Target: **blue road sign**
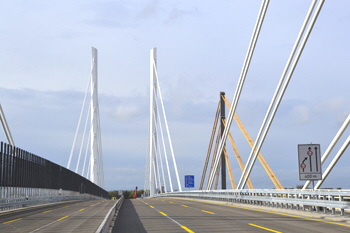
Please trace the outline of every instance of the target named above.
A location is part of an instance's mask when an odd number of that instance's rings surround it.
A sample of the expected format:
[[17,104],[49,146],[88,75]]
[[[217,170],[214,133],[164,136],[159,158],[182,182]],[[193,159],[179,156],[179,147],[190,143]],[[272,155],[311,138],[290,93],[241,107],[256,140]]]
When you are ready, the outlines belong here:
[[194,175],[185,175],[185,187],[188,188],[194,188]]

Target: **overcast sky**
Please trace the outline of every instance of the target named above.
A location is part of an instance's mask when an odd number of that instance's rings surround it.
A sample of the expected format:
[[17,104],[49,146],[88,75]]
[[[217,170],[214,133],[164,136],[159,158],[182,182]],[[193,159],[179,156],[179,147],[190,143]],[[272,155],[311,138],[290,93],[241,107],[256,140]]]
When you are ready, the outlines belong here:
[[[61,165],[67,164],[90,72],[91,56],[91,46],[98,48],[99,64],[99,97],[106,190],[143,188],[148,138],[149,96],[149,52],[155,46],[158,50],[158,73],[163,95],[181,181],[185,175],[194,175],[197,188],[203,168],[220,91],[226,92],[227,98],[232,100],[249,42],[261,3],[259,0],[237,1],[164,0],[66,1],[34,0],[30,1],[0,0],[0,102],[3,108],[15,142],[17,146]],[[319,143],[323,153],[349,113],[350,99],[350,44],[350,0],[332,0],[325,3],[290,83],[261,151],[283,186],[291,188],[301,184],[298,175],[297,144]],[[236,112],[253,138],[256,136],[300,28],[311,3],[306,0],[273,0],[270,4],[238,107]],[[343,156],[323,187],[350,188],[350,150]],[[252,181],[255,188],[270,188],[274,187],[258,161],[252,173]],[[242,157],[245,162],[250,152],[250,147],[234,123],[231,129]],[[232,169],[237,183],[240,175],[234,155],[229,150]],[[330,157],[335,155],[349,134],[348,128]],[[0,130],[0,140],[6,141],[4,134]],[[323,169],[329,164],[329,158]]]

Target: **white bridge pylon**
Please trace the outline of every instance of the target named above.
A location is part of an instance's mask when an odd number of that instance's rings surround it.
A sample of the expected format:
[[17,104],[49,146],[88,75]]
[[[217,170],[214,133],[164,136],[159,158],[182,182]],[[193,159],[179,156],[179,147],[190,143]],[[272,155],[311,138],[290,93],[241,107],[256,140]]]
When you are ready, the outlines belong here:
[[[153,48],[150,52],[150,107],[149,130],[149,139],[148,150],[145,173],[145,195],[152,196],[156,194],[170,191],[173,192],[174,190],[172,179],[172,174],[175,174],[178,187],[178,191],[182,191],[181,185],[174,153],[165,111],[157,73],[157,65],[156,48]],[[165,140],[163,130],[165,130],[168,141]],[[172,158],[169,162],[168,156],[169,150]],[[168,164],[172,161],[173,168]],[[162,109],[161,114],[159,113],[158,109]],[[166,169],[166,174],[163,170]],[[170,190],[167,190],[169,186]]]
[[[78,123],[67,167],[68,168],[85,177],[102,188],[104,187],[104,176],[102,152],[100,122],[98,98],[98,88],[97,49],[92,46],[92,54],[91,73],[84,99]],[[78,137],[81,139],[77,158],[74,158],[74,154],[77,149],[77,141]],[[71,169],[72,160],[76,161],[75,169]],[[83,119],[86,121],[83,129],[83,133],[81,133],[82,129],[81,124]],[[88,99],[88,94],[90,94],[90,98]]]

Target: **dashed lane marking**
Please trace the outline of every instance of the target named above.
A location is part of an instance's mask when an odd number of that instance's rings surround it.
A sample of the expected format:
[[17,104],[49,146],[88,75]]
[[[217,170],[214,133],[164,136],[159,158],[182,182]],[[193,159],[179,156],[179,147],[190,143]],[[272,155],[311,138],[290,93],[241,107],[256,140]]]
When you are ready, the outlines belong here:
[[10,223],[21,220],[23,218],[19,218],[17,219],[5,222],[2,224],[6,224]]
[[69,217],[70,216],[65,216],[61,218],[56,221],[60,221]]
[[261,229],[265,229],[264,230],[276,233],[282,233],[282,232],[274,230],[267,228],[257,225],[249,223],[250,226],[253,226]]
[[203,212],[211,214],[216,214],[214,213],[209,211],[201,210]]
[[161,214],[165,216],[166,216],[168,215],[163,212],[158,212]]

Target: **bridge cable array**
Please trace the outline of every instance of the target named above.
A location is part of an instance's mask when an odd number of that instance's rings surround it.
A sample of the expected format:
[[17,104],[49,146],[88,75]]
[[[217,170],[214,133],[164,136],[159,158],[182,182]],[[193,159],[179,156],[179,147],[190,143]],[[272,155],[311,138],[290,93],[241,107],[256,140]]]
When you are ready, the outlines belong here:
[[209,178],[206,189],[209,190],[212,186],[214,181],[215,173],[217,172],[220,159],[220,155],[223,150],[226,139],[227,141],[228,132],[231,126],[233,118],[238,102],[246,77],[254,51],[262,26],[265,17],[269,2],[269,0],[264,0],[261,5],[256,23],[253,32],[243,66],[241,72],[238,84],[236,88],[234,96],[230,110],[228,116],[227,124],[224,131],[221,139],[218,146],[218,150],[215,156],[214,161],[213,168],[209,175]]
[[[320,1],[317,7],[316,6],[318,0],[314,0],[311,5],[305,19],[295,43],[282,75],[271,102],[254,144],[238,184],[237,189],[243,189],[246,184],[264,141],[284,94],[304,48],[323,5],[324,0]],[[221,154],[224,148],[224,144],[227,138],[229,129],[230,129],[238,102],[243,86],[250,63],[264,19],[268,6],[269,0],[263,1],[261,6],[248,50],[241,73],[239,80],[228,116],[228,118],[225,130],[219,144],[212,170],[209,175],[208,183],[206,189],[210,190],[213,184],[216,172],[217,172]]]
[[324,1],[325,0],[321,0],[315,11],[317,0],[314,0],[311,5],[308,12],[298,36],[291,53],[284,70],[271,102],[260,129],[256,140],[250,154],[243,173],[240,180],[238,185],[238,189],[243,189],[246,183],[247,177],[249,177],[259,152],[265,139],[280,103],[288,86],[290,80],[297,65],[304,48],[323,5]]
[[[149,132],[148,152],[147,153],[145,175],[145,194],[151,196],[157,193],[167,192],[167,182],[169,183],[169,187],[171,192],[175,190],[173,186],[172,177],[172,173],[175,173],[175,175],[179,191],[182,191],[175,157],[165,110],[164,104],[158,78],[156,58],[156,48],[153,48],[150,53],[150,107]],[[168,158],[168,152],[170,151],[171,161],[173,166],[172,170]],[[163,160],[165,160],[165,168],[167,173],[164,172],[164,165]],[[167,137],[167,141],[164,136],[164,130]],[[158,109],[161,109],[162,114],[159,113]]]

